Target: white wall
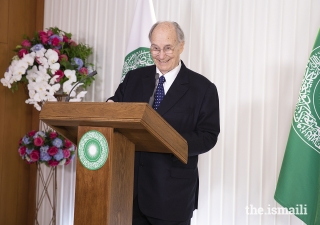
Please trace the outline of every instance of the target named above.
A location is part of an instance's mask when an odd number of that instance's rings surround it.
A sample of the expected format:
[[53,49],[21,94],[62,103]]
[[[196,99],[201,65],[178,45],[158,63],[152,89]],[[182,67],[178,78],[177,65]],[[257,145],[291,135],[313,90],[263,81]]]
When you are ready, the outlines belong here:
[[[217,85],[220,97],[221,117],[221,133],[217,144],[212,151],[201,156],[199,164],[200,172],[200,209],[195,212],[192,225],[228,225],[235,224],[298,225],[303,224],[293,215],[247,215],[245,207],[251,205],[256,208],[261,207],[265,210],[272,207],[280,207],[273,199],[274,192],[285,148],[294,109],[306,64],[319,28],[320,20],[320,1],[312,0],[161,0],[153,0],[157,20],[173,20],[178,22],[186,33],[186,46],[181,58],[189,68],[204,75]],[[120,81],[122,66],[136,0],[45,0],[45,28],[55,26],[72,33],[75,40],[91,45],[95,50],[91,60],[97,67],[98,75],[94,84],[89,90],[86,101],[102,102],[112,95]],[[59,170],[58,224],[72,224],[73,206],[74,164]]]

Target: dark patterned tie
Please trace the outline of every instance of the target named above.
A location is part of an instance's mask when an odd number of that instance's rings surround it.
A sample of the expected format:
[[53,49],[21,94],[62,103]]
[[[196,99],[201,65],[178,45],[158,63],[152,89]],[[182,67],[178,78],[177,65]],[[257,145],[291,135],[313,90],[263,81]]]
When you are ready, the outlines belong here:
[[162,75],[159,79],[159,80],[156,90],[154,98],[154,101],[153,108],[156,109],[160,106],[160,104],[163,99],[165,94],[164,93],[164,89],[163,84],[165,81],[165,77],[163,76]]

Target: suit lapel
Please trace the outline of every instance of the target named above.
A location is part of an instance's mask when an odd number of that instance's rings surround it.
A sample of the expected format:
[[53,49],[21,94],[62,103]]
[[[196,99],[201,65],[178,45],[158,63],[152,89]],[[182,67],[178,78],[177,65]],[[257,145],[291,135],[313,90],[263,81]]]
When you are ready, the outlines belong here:
[[160,115],[162,115],[175,105],[176,102],[186,93],[189,88],[188,70],[185,66],[181,60],[182,65],[180,70],[176,78],[169,89],[161,103],[157,111]]
[[145,102],[149,102],[150,97],[153,93],[155,86],[155,73],[156,71],[155,66],[152,66],[147,72],[145,77],[143,78],[142,79],[142,85],[143,91],[142,89],[143,100],[141,101]]

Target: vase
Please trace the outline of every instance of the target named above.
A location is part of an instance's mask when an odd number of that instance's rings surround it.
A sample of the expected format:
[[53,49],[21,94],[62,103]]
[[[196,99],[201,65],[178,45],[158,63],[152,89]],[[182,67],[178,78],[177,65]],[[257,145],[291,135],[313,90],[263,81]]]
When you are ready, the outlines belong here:
[[[47,224],[52,225],[56,225],[56,216],[57,194],[57,167],[52,167],[48,170],[46,165],[37,162],[37,196],[36,207],[35,224],[38,225]],[[41,217],[39,213],[41,207],[50,208],[50,212],[46,212],[45,215],[41,214]]]
[[[51,167],[41,163],[37,163],[37,192],[36,207],[35,224],[38,225],[47,224],[52,225],[56,225],[56,218],[57,196],[57,166]],[[53,129],[46,124],[40,120],[40,129],[45,132],[48,131],[53,131]],[[61,92],[56,92],[54,96],[57,98],[57,101],[61,101],[68,95],[64,94],[61,89]]]
[[60,89],[56,92],[54,93],[54,97],[58,100],[56,101],[60,101],[60,102],[64,100],[62,99],[65,99],[68,95],[64,93],[62,87],[60,87]]

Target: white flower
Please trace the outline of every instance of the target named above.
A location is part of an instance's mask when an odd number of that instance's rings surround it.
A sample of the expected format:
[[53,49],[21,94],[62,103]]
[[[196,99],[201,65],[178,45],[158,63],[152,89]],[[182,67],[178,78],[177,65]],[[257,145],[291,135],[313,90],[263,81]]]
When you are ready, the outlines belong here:
[[[63,83],[63,92],[69,94],[71,98],[72,96],[73,98],[76,94],[75,92],[78,87],[84,84],[80,83],[78,83],[74,86],[75,85],[72,85],[70,81],[65,81],[67,82]],[[72,89],[72,93],[71,91]]]
[[58,79],[59,75],[55,75],[50,79],[49,84],[51,84],[51,85],[57,82],[57,77]]
[[67,81],[63,83],[63,92],[68,94],[71,96],[71,94],[69,94],[71,90],[72,90],[73,85],[72,85],[70,81]]
[[12,84],[11,79],[12,75],[10,73],[6,72],[4,75],[4,78],[1,79],[1,84],[2,82],[3,86],[8,86],[6,87],[11,88],[11,82]]
[[63,83],[63,92],[68,94],[72,97],[75,96],[75,92],[74,92],[78,86],[83,85],[81,84],[77,84],[76,88],[75,86],[72,93],[69,92],[73,89],[74,84],[77,80],[75,70],[65,70],[65,77],[66,77],[69,79]]
[[26,55],[25,55],[22,60],[24,61],[30,66],[34,64],[34,57],[35,59],[34,55],[36,55],[31,53]]
[[10,66],[9,69],[9,71],[11,67],[11,71],[12,71],[14,67],[18,64],[20,60],[18,59],[19,60],[14,60],[12,61]]
[[20,73],[16,73],[18,74],[13,74],[11,78],[11,83],[13,83],[21,80],[22,78],[22,74]]
[[32,86],[33,88],[33,85],[29,86],[29,83],[28,85],[29,95],[30,99],[33,99],[36,93],[35,89],[31,89]]
[[44,57],[46,50],[45,48],[41,48],[41,49],[35,52],[36,57]]
[[34,96],[33,100],[36,102],[41,102],[45,100],[46,100],[46,96],[45,91],[37,91],[35,95]]
[[70,102],[80,102],[81,100],[81,98],[83,98],[87,92],[88,91],[82,91],[76,96],[78,97],[70,99]]
[[56,102],[58,100],[53,96],[55,95],[50,95],[46,96],[48,97],[47,101],[52,101]]
[[31,82],[35,82],[38,75],[38,71],[39,72],[36,66],[33,66],[32,69],[28,70],[27,73],[26,78],[27,78],[29,83]]
[[51,65],[57,62],[59,58],[58,53],[55,51],[51,49],[48,49],[46,53],[45,52],[45,56],[48,60],[48,64]]
[[22,77],[23,73],[24,75],[26,71],[27,70],[29,65],[28,64],[28,63],[22,60],[21,60],[16,63],[17,64],[13,67],[12,74],[13,74],[13,78],[12,78],[14,82],[20,81]]
[[44,73],[41,71],[39,71],[38,75],[35,82],[42,82],[47,84],[48,86],[48,82],[51,77],[49,74],[45,73]]
[[33,104],[35,108],[39,111],[41,111],[41,106],[37,103],[39,102],[37,102],[33,99],[28,99],[24,102],[27,104]]
[[68,81],[75,82],[77,81],[76,75],[76,71],[74,70],[65,70],[64,74],[66,78],[67,76],[68,80]]
[[42,56],[41,57],[37,57],[36,59],[39,64],[46,69],[49,68],[49,64],[47,58]]
[[60,64],[59,63],[55,63],[53,64],[52,64],[49,66],[51,70],[51,73],[54,74],[55,74],[56,71],[60,69]]
[[35,108],[39,111],[41,111],[41,106],[36,102],[34,103],[33,103]]
[[48,95],[53,96],[54,96],[55,93],[59,90],[61,85],[58,83],[55,84],[51,86],[50,87],[48,90]]
[[47,69],[48,67],[43,66],[39,66],[38,68],[39,72],[44,73],[42,74],[47,74]]

